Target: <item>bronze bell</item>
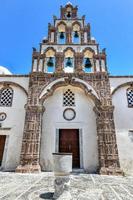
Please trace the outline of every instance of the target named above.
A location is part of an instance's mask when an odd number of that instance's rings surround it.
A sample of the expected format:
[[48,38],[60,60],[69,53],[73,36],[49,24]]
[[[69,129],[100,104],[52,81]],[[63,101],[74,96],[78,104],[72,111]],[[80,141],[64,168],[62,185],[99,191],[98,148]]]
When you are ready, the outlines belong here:
[[85,64],[85,68],[91,68],[91,63],[89,58],[86,58]]
[[53,67],[54,65],[53,59],[54,58],[50,57],[47,63],[48,68],[49,67]]
[[65,32],[61,32],[60,35],[60,39],[64,39],[65,38],[64,33]]
[[74,36],[75,38],[79,38],[79,36],[78,31],[75,31]]
[[67,14],[67,18],[71,18],[71,12],[68,12]]
[[72,62],[70,57],[67,58],[66,66],[68,67],[72,67]]

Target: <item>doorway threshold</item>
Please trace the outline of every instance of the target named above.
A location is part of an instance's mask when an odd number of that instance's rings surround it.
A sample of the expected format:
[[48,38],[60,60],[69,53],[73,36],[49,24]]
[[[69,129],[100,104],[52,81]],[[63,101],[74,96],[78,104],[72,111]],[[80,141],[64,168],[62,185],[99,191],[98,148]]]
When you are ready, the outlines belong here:
[[84,173],[86,171],[82,168],[73,168],[72,171],[72,173]]

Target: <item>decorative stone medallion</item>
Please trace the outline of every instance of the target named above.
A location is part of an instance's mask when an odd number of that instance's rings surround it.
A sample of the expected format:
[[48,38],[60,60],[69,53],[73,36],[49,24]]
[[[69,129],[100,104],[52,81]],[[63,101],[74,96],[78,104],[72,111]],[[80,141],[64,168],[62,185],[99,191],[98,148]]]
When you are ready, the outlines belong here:
[[76,114],[75,110],[71,108],[68,108],[64,110],[63,115],[64,119],[68,121],[72,121],[71,120],[75,119],[76,115]]
[[4,121],[5,120],[7,116],[6,113],[0,113],[0,121]]

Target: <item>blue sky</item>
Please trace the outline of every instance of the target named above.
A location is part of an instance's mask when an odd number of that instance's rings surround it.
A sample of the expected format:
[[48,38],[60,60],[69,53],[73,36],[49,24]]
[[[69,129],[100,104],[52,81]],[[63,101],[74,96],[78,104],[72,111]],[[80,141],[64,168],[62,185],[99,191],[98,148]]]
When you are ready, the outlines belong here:
[[[60,5],[64,5],[69,1],[63,0],[48,0],[50,1],[42,0],[0,0],[0,65],[5,66],[15,74],[25,74],[30,72],[31,66],[32,47],[36,47],[39,48],[39,44],[44,36],[47,36],[47,32],[48,22],[52,22],[52,16],[55,15],[59,16]],[[79,9],[79,16],[86,15],[86,22],[89,22],[91,24],[91,28],[92,36],[96,38],[97,42],[100,43],[101,48],[107,47],[108,60],[107,61],[110,74],[115,75],[129,75],[133,74],[133,0],[95,0],[91,1],[87,0],[70,0],[74,5],[78,5]]]

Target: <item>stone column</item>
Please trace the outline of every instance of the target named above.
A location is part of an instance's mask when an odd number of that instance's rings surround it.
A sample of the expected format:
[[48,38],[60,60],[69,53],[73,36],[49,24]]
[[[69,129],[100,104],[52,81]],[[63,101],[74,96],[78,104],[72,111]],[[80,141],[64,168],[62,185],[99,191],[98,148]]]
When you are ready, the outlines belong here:
[[21,154],[20,161],[20,165],[17,167],[16,172],[26,173],[35,172],[40,172],[41,170],[39,162],[40,146],[41,129],[42,121],[42,116],[44,111],[44,107],[41,105],[27,105],[26,108],[26,113],[25,122],[24,133],[23,137]]
[[83,72],[83,54],[81,53],[75,53],[75,72]]
[[67,44],[71,44],[72,42],[72,29],[69,27],[67,27],[66,32],[66,38],[67,36],[66,42]]
[[64,65],[63,67],[64,61],[64,57],[63,53],[56,53],[56,72],[58,73],[63,72],[63,69]]
[[82,29],[80,33],[81,33],[81,44],[84,44],[84,31]]
[[95,73],[96,71],[96,60],[97,59],[93,58],[94,64],[93,69]]
[[113,175],[120,175],[122,174],[122,170],[120,168],[118,153],[118,151],[116,139],[115,127],[113,113],[114,107],[112,106],[97,106],[99,107],[95,107],[94,110],[96,112],[97,116],[97,121],[96,119],[97,125],[98,142],[99,160],[100,170],[100,174]]

